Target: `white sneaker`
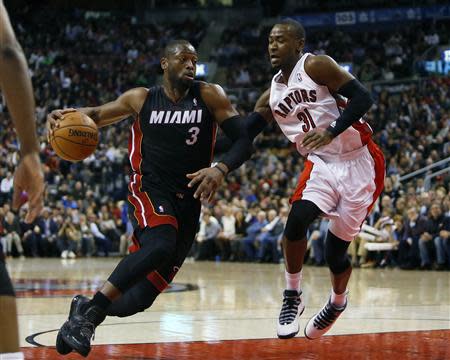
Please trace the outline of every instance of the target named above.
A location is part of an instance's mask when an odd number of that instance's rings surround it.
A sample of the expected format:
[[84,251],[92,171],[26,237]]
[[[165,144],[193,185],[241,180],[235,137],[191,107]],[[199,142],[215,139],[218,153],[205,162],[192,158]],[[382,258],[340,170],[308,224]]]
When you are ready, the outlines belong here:
[[305,307],[302,301],[301,292],[299,293],[295,290],[284,290],[283,297],[283,302],[279,317],[277,331],[278,338],[284,339],[288,339],[296,336],[299,331],[299,318],[303,312]]
[[61,254],[61,258],[63,259],[67,259],[68,255],[68,251],[66,250],[64,250]]
[[321,311],[311,318],[308,322],[305,328],[304,333],[305,337],[311,340],[316,339],[320,337],[330,330],[334,323],[341,314],[345,309],[347,305],[347,301],[343,307],[338,307],[331,303],[331,297],[321,310]]
[[76,254],[72,251],[71,250],[68,254],[68,256],[71,260],[72,259],[76,258]]

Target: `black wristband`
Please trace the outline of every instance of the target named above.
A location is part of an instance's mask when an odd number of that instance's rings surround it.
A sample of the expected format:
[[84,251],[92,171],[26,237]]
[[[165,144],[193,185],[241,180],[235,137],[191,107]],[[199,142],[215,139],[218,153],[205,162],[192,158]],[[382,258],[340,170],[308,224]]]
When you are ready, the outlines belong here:
[[215,168],[220,171],[223,175],[225,178],[227,174],[226,171],[216,164],[217,165],[212,166]]

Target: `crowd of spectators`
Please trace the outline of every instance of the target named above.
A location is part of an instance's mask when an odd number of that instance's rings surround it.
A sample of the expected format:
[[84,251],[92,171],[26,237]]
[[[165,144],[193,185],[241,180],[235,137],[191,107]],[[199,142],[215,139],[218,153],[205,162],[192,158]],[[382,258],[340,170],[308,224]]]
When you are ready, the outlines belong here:
[[[150,84],[150,67],[156,65],[156,55],[146,49],[161,47],[170,37],[180,35],[162,27],[136,28],[128,22],[107,23],[105,19],[87,20],[80,14],[60,27],[47,25],[37,18],[32,22],[34,37],[24,37],[24,30],[18,32],[30,63],[36,94],[42,158],[47,183],[46,208],[41,217],[31,225],[23,224],[23,216],[10,210],[13,171],[18,162],[16,137],[8,119],[7,109],[0,107],[0,239],[6,254],[16,256],[58,256],[64,258],[83,256],[108,256],[111,252],[125,255],[132,230],[127,217],[127,187],[129,168],[126,147],[130,122],[126,120],[116,125],[101,130],[101,142],[95,154],[79,164],[58,159],[47,142],[44,126],[46,112],[54,108],[97,104],[111,100],[124,90],[142,84],[138,79],[145,75],[144,84]],[[356,267],[395,266],[406,268],[443,269],[450,267],[450,210],[449,177],[444,174],[429,183],[424,183],[424,174],[407,182],[400,182],[401,176],[449,156],[450,148],[449,124],[450,120],[449,78],[431,78],[418,81],[400,93],[380,89],[376,104],[367,115],[367,119],[374,129],[374,139],[382,147],[387,159],[387,176],[384,193],[368,219],[362,235],[351,245],[350,254]],[[226,182],[218,192],[214,204],[204,206],[199,233],[190,255],[199,261],[204,260],[278,262],[282,260],[281,237],[289,208],[289,202],[304,161],[273,123],[256,140],[256,152],[252,159],[227,177]],[[309,231],[308,263],[324,266],[323,246],[327,223],[320,218]],[[192,22],[185,37],[199,39],[202,26]],[[243,113],[253,107],[252,99],[236,99],[238,107]],[[253,53],[241,53],[243,63],[252,64]],[[262,76],[257,88],[271,78]],[[254,36],[251,26],[245,36]],[[256,88],[253,98],[260,92]],[[248,86],[255,85],[252,79]],[[184,23],[177,31],[186,27]]]
[[[339,28],[328,30],[306,29],[306,37],[305,52],[331,55],[338,63],[351,64],[351,72],[364,82],[369,82],[381,80],[390,81],[414,76],[419,70],[420,60],[435,58],[439,46],[449,44],[450,32],[446,21],[427,22],[423,21],[391,27],[378,28],[374,26],[366,31],[350,31]],[[226,85],[231,88],[242,88],[267,87],[270,83],[272,72],[267,54],[268,36],[271,27],[263,27],[256,23],[232,25],[223,32],[221,40],[221,46],[211,53],[211,59],[216,60],[226,73]]]

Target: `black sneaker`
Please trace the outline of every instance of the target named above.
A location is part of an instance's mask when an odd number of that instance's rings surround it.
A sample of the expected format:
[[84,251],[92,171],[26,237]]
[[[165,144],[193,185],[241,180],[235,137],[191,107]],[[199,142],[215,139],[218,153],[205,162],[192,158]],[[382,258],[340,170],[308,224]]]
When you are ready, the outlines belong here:
[[60,330],[61,336],[64,342],[81,355],[85,357],[88,355],[91,349],[91,341],[94,337],[95,333],[95,329],[106,317],[105,311],[96,305],[91,305],[84,312],[80,311],[76,311],[70,319],[64,323]]
[[343,307],[337,307],[331,303],[331,297],[325,306],[321,309],[322,310],[309,320],[306,326],[304,331],[305,337],[311,340],[318,338],[325,334],[332,326],[337,319],[345,309],[347,305],[347,301]]
[[294,337],[299,331],[299,318],[303,312],[305,308],[301,298],[301,292],[299,293],[295,290],[284,290],[283,297],[283,302],[279,317],[277,329],[277,334],[279,338],[284,339],[288,339]]
[[[81,306],[89,301],[90,300],[86,297],[81,295],[76,295],[72,300],[71,304],[70,309],[68,320],[70,320],[72,316],[75,312],[80,312],[81,308]],[[59,354],[64,355],[69,354],[72,350],[72,348],[67,344],[66,344],[62,338],[61,333],[59,330],[57,335],[56,342],[56,349]]]

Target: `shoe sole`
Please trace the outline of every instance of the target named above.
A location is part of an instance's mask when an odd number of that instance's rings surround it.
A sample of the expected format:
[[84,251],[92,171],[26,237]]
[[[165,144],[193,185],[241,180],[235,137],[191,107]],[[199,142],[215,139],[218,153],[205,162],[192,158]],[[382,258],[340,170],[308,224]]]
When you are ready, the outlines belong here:
[[58,334],[56,340],[56,349],[58,353],[62,355],[66,355],[72,352],[72,348],[63,340],[62,336],[58,330]]
[[84,357],[86,357],[89,355],[91,348],[87,349],[80,347],[80,344],[72,339],[71,337],[66,337],[63,335],[61,335],[63,339],[64,342],[68,345],[75,351]]
[[[300,326],[299,325],[299,330],[296,331],[296,332],[285,335],[281,335],[277,334],[278,338],[281,339],[289,339],[294,337],[298,334],[300,330]],[[297,316],[300,317],[302,315],[305,309],[304,307],[303,309],[299,315]]]

